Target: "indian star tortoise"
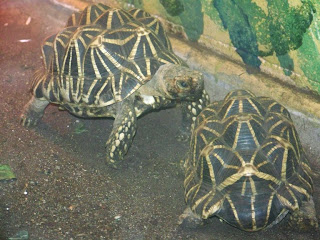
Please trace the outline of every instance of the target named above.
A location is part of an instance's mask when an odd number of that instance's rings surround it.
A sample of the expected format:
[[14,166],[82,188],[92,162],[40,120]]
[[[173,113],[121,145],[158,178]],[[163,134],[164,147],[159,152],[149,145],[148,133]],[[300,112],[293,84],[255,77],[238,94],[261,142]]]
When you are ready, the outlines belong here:
[[69,19],[66,26],[62,31],[47,38],[42,47],[42,52],[44,68],[36,72],[32,89],[33,96],[26,105],[21,117],[22,125],[29,126],[36,125],[38,120],[42,118],[45,109],[49,103],[57,104],[62,108],[79,117],[111,117],[115,118],[112,131],[106,144],[107,162],[116,169],[130,147],[137,128],[137,117],[152,110],[175,106],[180,102],[182,109],[182,124],[180,134],[181,139],[186,139],[196,115],[208,103],[209,99],[204,89],[204,82],[202,73],[188,68],[187,64],[174,53],[169,40],[160,22],[143,10],[135,9],[128,11],[109,7],[103,4],[99,3],[88,7],[81,13],[75,13]]
[[197,116],[190,143],[190,150],[185,165],[185,200],[189,207],[181,217],[180,221],[185,225],[193,226],[212,216],[217,216],[232,225],[246,231],[256,231],[273,225],[279,222],[290,212],[289,224],[299,230],[318,230],[318,225],[313,198],[313,185],[310,166],[288,111],[282,105],[267,97],[257,97],[247,90],[236,90],[228,94],[223,101],[211,103]]

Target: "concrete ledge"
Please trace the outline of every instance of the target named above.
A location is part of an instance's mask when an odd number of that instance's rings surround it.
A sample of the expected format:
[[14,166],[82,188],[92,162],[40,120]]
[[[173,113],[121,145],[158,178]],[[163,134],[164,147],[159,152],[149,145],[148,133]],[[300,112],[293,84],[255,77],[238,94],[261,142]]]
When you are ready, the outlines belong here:
[[[260,73],[248,74],[246,66],[238,63],[224,56],[205,48],[199,46],[195,44],[191,44],[176,38],[171,38],[172,45],[176,53],[181,57],[186,60],[189,65],[202,71],[208,74],[207,85],[208,90],[211,95],[211,100],[221,99],[229,91],[236,88],[244,88],[249,90],[260,96],[268,96],[278,101],[287,107],[301,112],[307,115],[313,116],[315,118],[320,118],[320,98],[311,92],[307,91],[303,91],[291,85],[269,75],[265,73]],[[220,89],[217,92],[215,88]]]

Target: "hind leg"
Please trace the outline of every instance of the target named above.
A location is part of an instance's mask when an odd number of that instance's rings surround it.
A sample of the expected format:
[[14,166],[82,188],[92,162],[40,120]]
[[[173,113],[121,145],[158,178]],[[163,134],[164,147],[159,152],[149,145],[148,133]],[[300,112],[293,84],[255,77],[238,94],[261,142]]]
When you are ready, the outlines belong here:
[[204,89],[202,95],[198,100],[192,102],[188,102],[186,101],[182,102],[181,106],[182,108],[182,123],[177,135],[177,139],[180,141],[184,142],[189,140],[191,133],[192,125],[194,124],[195,120],[198,115],[202,110],[204,108],[210,103],[210,100],[208,95]]
[[191,207],[187,207],[184,211],[179,217],[178,223],[180,227],[187,229],[191,229],[196,228],[204,224],[204,222],[201,218],[201,217],[192,212],[193,211],[189,208]]
[[300,209],[292,213],[289,220],[289,224],[292,228],[302,232],[311,231],[317,231],[319,230],[318,221],[316,216],[316,212],[314,202],[312,198],[308,201],[308,202],[304,201],[301,206]]
[[24,126],[28,127],[36,125],[38,121],[42,118],[45,109],[49,103],[47,100],[44,100],[36,98],[33,96],[30,100],[25,106],[20,118],[21,120],[21,124]]

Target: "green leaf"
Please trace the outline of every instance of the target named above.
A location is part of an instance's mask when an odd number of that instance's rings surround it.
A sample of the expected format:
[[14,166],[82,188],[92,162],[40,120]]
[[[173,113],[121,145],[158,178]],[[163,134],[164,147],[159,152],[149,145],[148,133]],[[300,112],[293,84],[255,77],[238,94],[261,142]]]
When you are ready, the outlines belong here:
[[197,41],[203,33],[204,24],[203,19],[203,15],[201,1],[199,0],[184,0],[182,1],[184,9],[184,10],[179,16],[181,20],[183,26],[189,40],[192,41]]
[[85,129],[85,125],[84,124],[80,122],[81,123],[77,124],[74,130],[74,133],[77,134],[83,134],[81,133],[86,132],[89,131]]
[[10,240],[28,240],[29,238],[29,236],[28,231],[23,230],[21,231],[20,231],[12,237],[7,238]]
[[8,165],[0,165],[0,181],[5,180],[17,179],[16,178],[16,177],[14,173],[12,171],[10,166]]

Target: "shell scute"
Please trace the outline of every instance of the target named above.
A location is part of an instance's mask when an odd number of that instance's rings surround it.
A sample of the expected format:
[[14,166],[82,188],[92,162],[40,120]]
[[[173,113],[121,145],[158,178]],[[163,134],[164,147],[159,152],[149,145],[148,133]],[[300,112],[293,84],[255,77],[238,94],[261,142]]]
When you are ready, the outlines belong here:
[[98,3],[88,7],[80,14],[73,14],[68,21],[67,25],[63,30],[47,39],[44,43],[42,49],[46,76],[34,84],[34,93],[38,96],[42,95],[52,102],[59,104],[70,104],[75,105],[82,103],[89,107],[107,106],[123,100],[135,92],[143,85],[150,81],[161,65],[168,63],[180,65],[186,65],[183,61],[173,53],[170,43],[164,31],[160,21],[141,10],[126,11],[121,9],[111,8],[103,4]]
[[186,201],[193,211],[204,219],[214,215],[241,229],[249,231],[256,231],[282,219],[287,212],[299,209],[302,201],[308,201],[313,193],[313,188],[311,176],[311,170],[300,142],[299,137],[287,109],[270,98],[262,97],[256,97],[250,91],[238,90],[228,94],[223,101],[212,103],[200,113],[196,120],[190,144],[190,150],[186,161],[185,196]]

